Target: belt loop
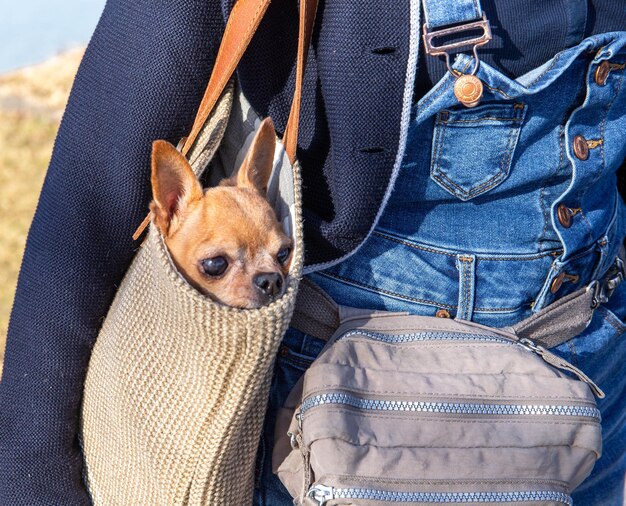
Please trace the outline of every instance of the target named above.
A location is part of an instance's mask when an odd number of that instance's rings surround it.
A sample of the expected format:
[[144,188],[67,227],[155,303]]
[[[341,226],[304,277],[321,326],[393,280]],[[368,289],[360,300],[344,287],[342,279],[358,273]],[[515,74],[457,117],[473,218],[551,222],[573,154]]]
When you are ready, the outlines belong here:
[[475,292],[475,267],[476,259],[474,255],[457,255],[457,259],[456,264],[459,271],[459,285],[458,308],[456,319],[471,321],[473,316]]

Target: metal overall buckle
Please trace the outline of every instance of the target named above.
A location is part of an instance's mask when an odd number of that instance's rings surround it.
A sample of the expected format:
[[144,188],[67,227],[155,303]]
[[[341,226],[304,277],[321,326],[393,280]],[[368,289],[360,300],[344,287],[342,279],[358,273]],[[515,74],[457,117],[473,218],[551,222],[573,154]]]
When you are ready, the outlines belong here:
[[[467,107],[473,107],[477,105],[482,97],[483,89],[482,83],[475,75],[479,65],[479,60],[477,52],[477,48],[488,43],[492,38],[489,23],[484,14],[482,20],[453,27],[436,30],[429,32],[426,25],[423,26],[423,37],[426,53],[431,56],[444,55],[446,60],[446,64],[449,71],[457,80],[454,87],[454,93],[460,103]],[[449,52],[455,49],[472,46],[475,62],[472,71],[468,74],[462,74],[451,69]],[[434,39],[477,29],[483,29],[483,35],[458,42],[444,44],[437,46],[433,44]]]
[[594,281],[592,285],[594,292],[592,300],[592,308],[596,308],[601,304],[607,302],[620,284],[626,277],[626,264],[623,258],[618,256],[613,264],[609,269],[603,279]]

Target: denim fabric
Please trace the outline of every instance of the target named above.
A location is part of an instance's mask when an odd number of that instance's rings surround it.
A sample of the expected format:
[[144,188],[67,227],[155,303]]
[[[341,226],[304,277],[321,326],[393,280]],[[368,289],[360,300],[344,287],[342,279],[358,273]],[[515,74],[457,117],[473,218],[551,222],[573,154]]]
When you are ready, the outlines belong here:
[[[514,81],[483,63],[477,74],[485,85],[485,97],[474,110],[459,106],[452,90],[454,79],[448,75],[415,106],[404,159],[393,193],[373,234],[356,254],[330,269],[312,274],[314,279],[340,303],[392,310],[407,308],[432,316],[439,309],[447,309],[453,317],[473,297],[473,320],[490,325],[509,325],[589,283],[608,269],[626,233],[625,205],[617,192],[616,173],[626,154],[626,87],[622,86],[626,56],[626,33],[620,32],[593,37],[558,55],[546,65]],[[578,159],[571,145],[578,134],[594,143],[586,160]],[[595,82],[595,71],[605,59],[614,66],[604,86]],[[568,229],[557,218],[560,203],[575,211]],[[460,71],[473,65],[463,54],[453,66]],[[555,278],[565,274],[563,285],[553,293]],[[458,267],[472,261],[472,277]]]
[[[626,86],[622,86],[626,56],[626,31],[594,36],[563,52],[539,68],[513,81],[485,63],[481,64],[477,75],[485,85],[484,99],[474,110],[459,106],[453,92],[454,77],[446,76],[413,108],[405,155],[395,187],[377,227],[358,252],[336,266],[309,275],[340,304],[429,315],[445,309],[450,316],[493,326],[511,325],[602,276],[610,266],[626,234],[626,206],[617,191],[616,173],[626,155]],[[608,395],[598,403],[603,415],[604,452],[591,477],[573,494],[576,505],[623,505],[626,464],[626,407],[623,402],[626,386],[623,364],[626,360],[626,282],[596,314],[585,332],[555,350],[591,376]],[[576,157],[572,144],[577,134],[590,141],[587,159]],[[596,83],[595,72],[603,60],[612,66],[604,84]],[[574,211],[568,228],[558,218],[559,203]],[[454,63],[455,70],[464,71],[472,66],[471,58],[461,55]],[[287,496],[268,505],[291,504]]]
[[456,23],[468,22],[480,19],[482,15],[482,11],[478,0],[457,0],[453,3],[448,0],[430,0],[424,3],[426,23],[429,28],[435,28]]
[[[445,190],[464,201],[482,194],[497,186],[507,178],[512,164],[512,157],[518,141],[523,120],[527,107],[521,103],[494,103],[474,109],[455,111],[444,110],[436,115],[431,162],[431,178]],[[471,158],[467,157],[469,145],[472,149]]]
[[301,332],[293,328],[289,328],[283,339],[278,355],[273,376],[264,426],[257,456],[257,464],[255,476],[255,489],[253,502],[254,506],[278,506],[285,505],[294,506],[291,497],[276,475],[272,471],[272,452],[274,441],[274,429],[276,421],[276,412],[284,403],[290,391],[323,348],[325,342]]

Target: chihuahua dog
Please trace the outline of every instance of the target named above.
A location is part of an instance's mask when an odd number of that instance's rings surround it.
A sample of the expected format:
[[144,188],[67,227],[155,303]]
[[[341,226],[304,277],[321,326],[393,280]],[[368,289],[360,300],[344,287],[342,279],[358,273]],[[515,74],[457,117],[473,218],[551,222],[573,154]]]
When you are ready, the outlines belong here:
[[292,246],[290,238],[286,235],[266,197],[267,187],[273,165],[275,146],[275,131],[271,119],[267,118],[262,123],[238,172],[215,187],[203,189],[193,172],[186,158],[168,142],[161,140],[153,142],[152,159],[152,181],[153,200],[150,206],[154,223],[161,233],[175,265],[186,280],[203,294],[222,304],[239,308],[257,308],[270,303],[284,293]]

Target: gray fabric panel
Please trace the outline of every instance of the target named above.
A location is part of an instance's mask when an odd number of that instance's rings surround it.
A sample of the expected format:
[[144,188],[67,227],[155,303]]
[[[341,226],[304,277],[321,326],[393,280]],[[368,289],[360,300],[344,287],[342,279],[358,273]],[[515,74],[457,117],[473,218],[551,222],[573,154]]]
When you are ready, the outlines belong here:
[[547,348],[555,347],[581,333],[589,324],[593,315],[592,300],[594,295],[593,290],[586,287],[555,302],[529,318],[511,327],[511,331],[521,338],[527,338]]
[[[565,415],[563,411],[570,405],[594,411],[596,404],[590,387],[549,364],[552,356],[536,353],[532,348],[517,345],[515,336],[501,329],[490,329],[474,323],[428,317],[377,314],[342,321],[337,331],[308,371],[281,417],[277,441],[286,433],[286,419],[297,395],[304,399],[319,399],[303,412],[301,430],[295,416],[289,428],[303,442],[286,457],[289,448],[286,439],[275,448],[274,463],[280,478],[294,497],[301,494],[303,480],[308,485],[304,470],[312,469],[312,482],[337,487],[375,488],[394,491],[452,491],[458,486],[461,491],[534,490],[571,491],[588,475],[601,452],[601,431],[598,416]],[[370,408],[328,398],[332,394],[382,403]],[[382,505],[384,501],[373,500],[362,504]],[[548,406],[556,410],[552,413],[539,413]],[[415,403],[432,405],[416,408]],[[375,333],[367,338],[362,331]],[[448,410],[452,405],[461,411]],[[357,332],[343,335],[349,329]]]
[[333,334],[339,325],[339,313],[337,304],[316,285],[304,277],[300,285],[296,303],[296,308],[291,322],[291,326],[307,334],[327,341]]

